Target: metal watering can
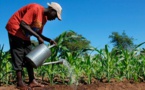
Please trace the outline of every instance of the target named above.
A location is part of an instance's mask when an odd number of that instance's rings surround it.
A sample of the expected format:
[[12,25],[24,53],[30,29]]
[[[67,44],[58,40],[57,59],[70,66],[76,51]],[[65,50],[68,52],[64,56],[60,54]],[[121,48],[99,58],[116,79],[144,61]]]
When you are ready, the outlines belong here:
[[37,46],[36,46],[33,50],[26,55],[26,57],[29,63],[35,68],[36,68],[43,65],[54,64],[59,63],[63,63],[63,60],[59,59],[61,60],[53,62],[45,63],[44,62],[49,56],[50,58],[51,52],[50,48],[51,48],[55,46],[56,45],[46,46],[45,44],[41,44]]

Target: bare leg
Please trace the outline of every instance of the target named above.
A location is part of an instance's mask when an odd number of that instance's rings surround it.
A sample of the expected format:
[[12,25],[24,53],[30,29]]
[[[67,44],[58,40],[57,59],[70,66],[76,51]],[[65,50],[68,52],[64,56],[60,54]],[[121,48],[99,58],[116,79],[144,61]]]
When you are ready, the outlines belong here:
[[23,82],[22,75],[22,71],[21,70],[17,70],[16,72],[17,78],[17,88],[21,90],[32,90],[30,87],[26,86],[27,85]]
[[21,87],[26,86],[24,82],[23,83],[22,75],[22,71],[21,70],[17,70],[16,72],[17,78],[17,85]]
[[31,65],[28,65],[26,66],[29,78],[29,83],[33,81],[35,79],[34,74],[33,66],[32,68]]
[[29,86],[32,87],[43,87],[45,86],[41,84],[36,81],[34,75],[34,71],[33,67],[30,66],[32,65],[27,65],[26,67],[28,72],[29,80]]

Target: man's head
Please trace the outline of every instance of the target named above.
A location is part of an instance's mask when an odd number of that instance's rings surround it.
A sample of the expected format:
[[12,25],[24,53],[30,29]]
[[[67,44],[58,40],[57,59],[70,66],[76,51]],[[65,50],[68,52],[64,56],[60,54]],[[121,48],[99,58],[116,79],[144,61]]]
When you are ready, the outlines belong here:
[[61,19],[62,8],[58,3],[54,2],[49,3],[51,4],[47,3],[47,4],[49,7],[48,8],[48,12],[47,17],[48,15],[48,20],[55,20],[53,19],[58,18],[60,21]]

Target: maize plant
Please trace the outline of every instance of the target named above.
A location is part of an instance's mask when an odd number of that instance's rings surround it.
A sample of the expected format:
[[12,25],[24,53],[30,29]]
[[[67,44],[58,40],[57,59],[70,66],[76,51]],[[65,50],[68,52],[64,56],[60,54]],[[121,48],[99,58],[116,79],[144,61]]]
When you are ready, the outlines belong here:
[[3,51],[4,47],[4,45],[2,46],[0,46],[0,72],[1,70],[0,75],[0,82],[2,82],[6,84],[9,84],[11,80],[12,80],[15,75],[10,62],[11,58],[10,53],[9,52],[5,52]]
[[[66,31],[59,36],[57,41],[58,45],[53,48],[51,48],[52,55],[46,60],[46,62],[50,62],[60,60],[58,59],[63,59],[67,60],[67,65],[61,64],[57,64],[44,66],[38,67],[35,71],[35,76],[43,80],[46,80],[52,84],[62,83],[65,84],[79,83],[84,83],[91,84],[92,82],[92,78],[94,78],[100,80],[107,79],[108,83],[112,78],[115,79],[121,80],[124,78],[133,80],[137,81],[141,80],[144,81],[145,79],[145,49],[139,47],[145,43],[145,42],[142,43],[137,46],[133,50],[129,51],[121,48],[116,48],[114,47],[110,52],[109,50],[109,46],[107,45],[103,48],[99,50],[98,48],[92,47],[88,47],[88,48],[77,51],[70,51],[67,47],[62,45],[62,42],[69,39],[70,37],[74,37],[76,36],[71,36],[67,38],[65,37],[66,33]],[[3,50],[4,46],[0,46],[0,84],[4,83],[7,84],[12,83],[13,78],[15,77],[12,67],[10,63],[11,57],[9,53],[10,52],[4,52]]]

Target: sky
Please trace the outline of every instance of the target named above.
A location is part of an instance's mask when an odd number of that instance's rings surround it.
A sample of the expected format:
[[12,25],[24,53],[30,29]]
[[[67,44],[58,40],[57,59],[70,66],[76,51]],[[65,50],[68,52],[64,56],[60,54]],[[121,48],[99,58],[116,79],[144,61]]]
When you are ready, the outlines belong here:
[[[1,32],[0,39],[0,46],[4,45],[4,51],[10,50],[9,49],[9,43],[7,31],[5,27],[10,17],[18,10],[22,7],[28,4],[33,3],[37,3],[47,8],[47,2],[55,2],[59,3],[62,7],[62,22],[57,19],[53,21],[48,21],[44,27],[43,33],[42,34],[49,38],[54,39],[62,33],[66,31],[72,30],[78,34],[82,35],[84,37],[91,42],[91,46],[101,49],[105,47],[106,44],[108,44],[110,49],[111,47],[112,49],[112,43],[110,43],[111,38],[107,38],[113,33],[111,32],[117,32],[121,35],[124,30],[129,37],[133,37],[134,39],[134,44],[139,44],[145,41],[145,0],[0,0],[0,8],[1,6],[0,13],[1,11],[0,18],[0,28]],[[37,38],[33,37],[30,39],[34,40]],[[144,49],[145,45],[142,46]]]

